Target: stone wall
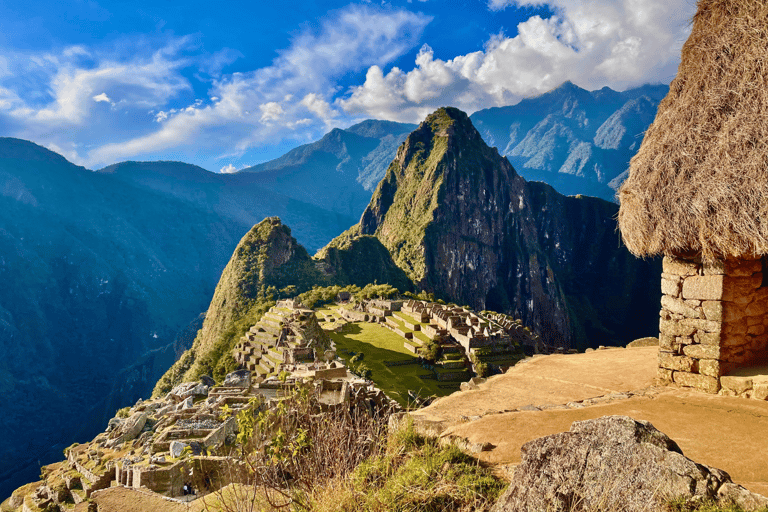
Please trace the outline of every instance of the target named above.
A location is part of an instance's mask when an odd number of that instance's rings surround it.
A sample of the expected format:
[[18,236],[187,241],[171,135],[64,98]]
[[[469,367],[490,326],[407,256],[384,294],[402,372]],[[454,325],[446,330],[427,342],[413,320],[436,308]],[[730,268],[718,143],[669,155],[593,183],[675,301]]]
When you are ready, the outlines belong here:
[[721,388],[721,377],[739,368],[764,362],[768,343],[768,287],[763,287],[763,265],[760,259],[727,260],[710,264],[702,263],[700,259],[664,257],[661,283],[660,342],[658,381],[664,385],[673,383],[680,386],[696,388],[709,393],[717,393]]

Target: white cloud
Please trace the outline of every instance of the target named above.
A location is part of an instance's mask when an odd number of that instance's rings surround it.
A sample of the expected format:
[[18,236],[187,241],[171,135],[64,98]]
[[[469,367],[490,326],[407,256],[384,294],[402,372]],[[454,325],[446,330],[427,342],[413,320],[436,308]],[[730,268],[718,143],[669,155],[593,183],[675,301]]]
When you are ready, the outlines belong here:
[[[228,48],[211,54],[201,54],[193,38],[158,36],[154,39],[120,44],[120,54],[79,46],[43,54],[0,51],[0,132],[58,148],[72,161],[93,168],[126,159],[163,155],[169,150],[182,155],[204,155],[215,169],[252,148],[290,141],[304,142],[318,138],[330,127],[367,117],[416,122],[441,105],[453,105],[468,111],[513,103],[521,98],[544,92],[569,79],[590,90],[607,85],[618,90],[649,82],[668,82],[674,75],[695,6],[693,0],[553,0],[547,3],[555,14],[547,20],[535,15],[518,25],[516,37],[490,36],[483,50],[442,60],[425,44],[412,65],[390,68],[391,62],[417,46],[431,17],[405,10],[356,4],[334,12],[298,33],[268,66],[246,72],[222,73],[241,54]],[[342,91],[337,82],[365,71],[364,82]],[[489,8],[500,9],[512,4],[510,0],[489,0]],[[516,6],[544,5],[539,0],[519,0]]]
[[259,109],[261,110],[262,114],[260,121],[264,123],[272,121],[277,121],[285,112],[282,108],[279,103],[273,101],[259,105]]
[[308,110],[316,115],[327,124],[330,123],[335,114],[331,109],[330,104],[321,97],[314,93],[309,93],[300,101],[301,105],[305,106]]
[[218,171],[221,173],[233,173],[237,172],[238,169],[233,165],[231,164],[227,164],[229,165],[223,167]]
[[[220,146],[224,145],[241,153],[252,147],[275,141],[281,137],[302,137],[309,139],[323,135],[320,130],[332,125],[335,115],[330,101],[337,92],[336,79],[350,72],[357,71],[372,65],[384,65],[413,47],[431,18],[407,11],[383,9],[366,6],[351,6],[334,13],[320,23],[319,30],[299,32],[288,48],[280,52],[271,65],[246,73],[235,73],[215,80],[209,94],[217,99],[211,103],[180,108],[176,113],[166,109],[153,117],[162,124],[160,129],[125,141],[106,144],[91,151],[86,160],[89,165],[101,165],[143,153],[150,153],[185,144]],[[326,125],[312,127],[307,110],[321,119]],[[296,134],[296,130],[308,130],[305,135]]]
[[[425,46],[416,58],[415,67],[409,71],[394,68],[385,74],[379,66],[371,66],[362,85],[351,88],[348,95],[336,101],[347,113],[405,121],[416,122],[437,107],[449,104],[471,111],[492,106],[512,104],[524,97],[543,93],[568,80],[590,90],[607,86],[620,90],[646,83],[669,83],[676,73],[681,47],[690,30],[689,21],[695,9],[694,2],[686,0],[553,0],[547,3],[556,13],[548,20],[535,15],[517,26],[518,34],[514,37],[494,36],[488,41],[484,50],[444,60],[436,59],[430,48]],[[489,8],[501,9],[513,3],[509,0],[490,0]],[[523,6],[544,5],[538,1],[513,2]]]
[[106,93],[102,92],[103,93],[93,96],[92,99],[96,102],[100,102],[113,103]]

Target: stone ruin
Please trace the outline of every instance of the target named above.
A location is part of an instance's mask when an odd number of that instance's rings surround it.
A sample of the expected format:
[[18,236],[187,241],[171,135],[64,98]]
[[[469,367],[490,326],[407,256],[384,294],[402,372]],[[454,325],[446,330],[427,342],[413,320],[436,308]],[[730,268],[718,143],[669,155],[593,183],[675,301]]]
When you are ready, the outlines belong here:
[[764,259],[728,259],[712,263],[702,262],[700,257],[664,257],[661,284],[662,293],[660,319],[658,382],[663,385],[676,385],[724,395],[749,397],[762,400],[768,399],[768,336],[768,278]]
[[322,357],[323,352],[330,348],[330,340],[319,324],[314,311],[306,308],[295,300],[281,300],[264,315],[260,321],[249,329],[233,350],[233,354],[238,364],[253,373],[257,379],[264,379],[281,371],[282,365],[293,365],[313,362]]
[[270,408],[280,402],[291,389],[303,382],[311,382],[319,402],[324,409],[346,405],[371,409],[397,408],[396,404],[371,383],[349,372],[333,351],[327,334],[320,328],[314,313],[295,301],[279,301],[241,340],[235,350],[235,357],[242,368],[227,375],[222,384],[217,386],[211,377],[203,376],[200,381],[178,384],[163,398],[138,402],[125,417],[116,417],[109,421],[106,431],[87,444],[74,446],[67,450],[67,460],[47,467],[46,482],[30,493],[15,493],[14,502],[31,510],[83,502],[96,490],[118,485],[180,499],[184,497],[184,486],[191,486],[197,496],[214,491],[230,483],[246,481],[246,471],[228,454],[235,441],[238,412],[247,408]]

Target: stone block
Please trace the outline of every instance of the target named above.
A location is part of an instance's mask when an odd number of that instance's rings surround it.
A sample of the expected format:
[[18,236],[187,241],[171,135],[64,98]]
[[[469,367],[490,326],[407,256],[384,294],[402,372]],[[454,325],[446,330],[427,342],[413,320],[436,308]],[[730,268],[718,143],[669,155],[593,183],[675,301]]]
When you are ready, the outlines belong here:
[[753,388],[753,382],[751,378],[747,377],[723,376],[720,379],[720,383],[723,388],[733,391],[736,395],[740,395]]
[[746,277],[728,277],[724,282],[722,290],[722,300],[729,301],[733,301],[737,298],[742,297],[748,297],[752,298],[757,290],[762,285],[762,274]]
[[671,320],[666,320],[662,319],[660,322],[660,326],[659,329],[661,334],[665,334],[673,336],[690,336],[696,331],[695,327],[689,325],[685,325],[680,322],[676,322]]
[[720,301],[704,301],[701,303],[701,307],[704,314],[704,318],[708,320],[715,321],[722,321],[723,315],[723,303]]
[[680,277],[675,276],[674,279],[669,279],[661,278],[661,290],[662,294],[674,297],[679,297],[682,287],[682,282]]
[[658,368],[657,371],[656,385],[663,386],[670,386],[673,382],[672,376],[674,371],[668,369]]
[[720,300],[723,296],[723,288],[724,276],[720,275],[711,275],[709,276],[694,276],[688,277],[683,281],[682,292],[682,297],[685,299],[710,300]]
[[748,326],[751,327],[757,325],[764,325],[765,321],[765,317],[750,317],[746,319],[747,323]]
[[700,332],[693,336],[695,340],[702,345],[720,345],[721,335],[719,332],[708,333]]
[[723,325],[722,333],[723,333],[725,338],[736,337],[746,335],[749,326],[745,320],[730,322]]
[[679,322],[683,325],[692,327],[700,331],[711,332],[716,332],[720,331],[722,324],[718,322],[700,319],[685,318]]
[[686,304],[683,300],[665,295],[661,296],[661,306],[672,313],[681,315],[686,318],[695,318],[693,319],[703,318],[704,314]]
[[703,262],[702,266],[703,274],[706,275],[721,275],[726,274],[726,268],[725,261],[721,260],[717,260],[710,262]]
[[683,354],[686,356],[697,359],[714,359],[716,360],[721,358],[721,350],[719,346],[713,345],[704,345],[696,344],[694,345],[690,345],[683,347]]
[[694,388],[707,393],[715,394],[719,391],[720,385],[717,378],[708,376],[684,372],[678,371],[673,372],[673,379],[674,383],[681,386]]
[[701,265],[693,261],[665,256],[662,263],[662,273],[680,276],[692,276],[698,274],[701,267]]
[[768,304],[763,300],[755,300],[744,308],[744,312],[746,316],[752,317],[759,316],[764,316],[768,310]]
[[189,445],[185,443],[178,441],[172,441],[169,448],[171,457],[176,458],[180,457],[184,449]]
[[681,344],[677,340],[675,336],[665,335],[667,334],[661,334],[659,337],[659,347],[661,351],[671,352],[674,353],[678,353],[680,349]]
[[716,378],[720,377],[720,361],[712,359],[701,359],[699,362],[699,374]]
[[749,335],[757,336],[761,336],[766,333],[766,329],[764,325],[760,324],[761,325],[754,325],[749,327],[747,333]]
[[688,300],[684,300],[684,303],[689,306],[695,308],[697,308],[701,306],[702,301],[698,300],[690,299],[686,299]]
[[668,311],[664,309],[661,309],[660,312],[660,318],[663,320],[671,320],[671,313]]
[[746,316],[745,309],[747,305],[741,305],[734,303],[730,302],[726,302],[723,307],[722,322],[732,323],[742,321]]
[[753,389],[752,398],[760,400],[768,400],[768,382],[758,382],[753,384]]
[[694,370],[695,362],[692,358],[684,356],[679,356],[666,352],[659,352],[658,359],[659,367],[671,370],[687,372],[690,372]]

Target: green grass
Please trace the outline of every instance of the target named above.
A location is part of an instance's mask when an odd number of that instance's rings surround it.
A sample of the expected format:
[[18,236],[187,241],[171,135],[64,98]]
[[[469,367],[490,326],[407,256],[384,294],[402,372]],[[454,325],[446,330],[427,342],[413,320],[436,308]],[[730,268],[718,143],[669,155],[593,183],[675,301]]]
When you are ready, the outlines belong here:
[[442,396],[449,394],[454,390],[440,389],[436,380],[423,380],[417,376],[428,372],[417,364],[387,367],[383,361],[400,361],[415,357],[403,345],[403,338],[385,328],[375,324],[363,323],[350,323],[345,326],[341,333],[330,332],[329,334],[336,344],[338,355],[347,361],[352,357],[347,351],[364,353],[363,363],[372,370],[372,379],[379,388],[392,398],[404,406],[408,405],[408,390],[412,390],[423,396],[437,395]]
[[425,438],[415,433],[411,423],[389,435],[385,452],[365,460],[343,481],[331,482],[313,496],[312,510],[319,512],[436,512],[465,512],[471,510],[488,510],[505,489],[506,483],[494,476],[492,471],[453,445],[443,446],[434,438]]
[[431,341],[423,332],[419,331],[413,331],[413,335],[415,339],[416,340],[420,341],[422,345],[425,345]]

